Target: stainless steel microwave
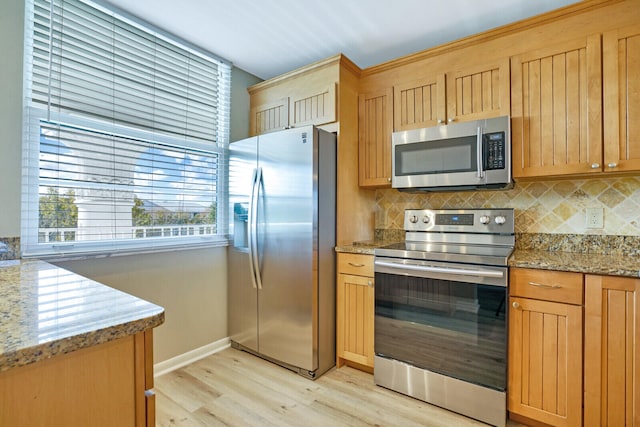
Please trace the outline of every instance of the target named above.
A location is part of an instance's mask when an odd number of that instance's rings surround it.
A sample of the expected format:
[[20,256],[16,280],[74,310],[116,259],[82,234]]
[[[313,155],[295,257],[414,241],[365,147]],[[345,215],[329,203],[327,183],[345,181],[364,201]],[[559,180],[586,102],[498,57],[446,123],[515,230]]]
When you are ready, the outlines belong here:
[[512,187],[511,168],[510,117],[503,116],[484,120],[456,123],[427,128],[396,132],[392,136],[392,187],[401,190],[416,190],[439,191],[464,190],[483,188],[508,188]]

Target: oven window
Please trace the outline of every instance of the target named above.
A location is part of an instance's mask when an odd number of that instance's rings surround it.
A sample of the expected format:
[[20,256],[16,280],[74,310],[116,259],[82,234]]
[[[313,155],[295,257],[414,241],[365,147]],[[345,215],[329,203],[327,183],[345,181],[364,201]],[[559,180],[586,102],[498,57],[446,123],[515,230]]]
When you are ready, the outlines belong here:
[[380,356],[398,360],[441,374],[502,391],[506,390],[506,324],[505,303],[507,288],[503,287],[379,273],[375,273],[375,353]]
[[439,141],[402,144],[395,147],[396,176],[431,174],[446,172],[475,172],[477,168],[477,136],[451,138]]

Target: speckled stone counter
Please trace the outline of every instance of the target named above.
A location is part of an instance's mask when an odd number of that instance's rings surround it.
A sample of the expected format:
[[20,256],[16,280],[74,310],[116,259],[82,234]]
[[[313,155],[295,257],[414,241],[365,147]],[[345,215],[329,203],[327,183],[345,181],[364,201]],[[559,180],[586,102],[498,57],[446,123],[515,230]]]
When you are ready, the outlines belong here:
[[[540,234],[517,234],[516,239],[516,247],[508,262],[509,267],[516,267],[540,269],[632,277],[640,277],[640,238],[627,236],[584,236]],[[359,242],[355,242],[351,245],[342,245],[335,248],[336,252],[364,254],[374,255],[375,248],[384,246],[399,241],[397,240],[375,240]]]
[[612,255],[585,253],[560,252],[533,250],[526,250],[516,249],[511,256],[508,262],[509,267],[516,267],[563,271],[587,273],[594,274],[622,276],[640,278],[640,256],[622,255]]
[[42,261],[34,260],[15,260],[11,261],[0,261],[0,372],[77,350],[125,337],[158,326],[164,322],[164,309],[156,305]]
[[335,247],[335,252],[348,253],[361,254],[374,255],[375,248],[382,247],[396,242],[399,240],[373,240],[369,241],[354,242],[352,245],[340,245]]

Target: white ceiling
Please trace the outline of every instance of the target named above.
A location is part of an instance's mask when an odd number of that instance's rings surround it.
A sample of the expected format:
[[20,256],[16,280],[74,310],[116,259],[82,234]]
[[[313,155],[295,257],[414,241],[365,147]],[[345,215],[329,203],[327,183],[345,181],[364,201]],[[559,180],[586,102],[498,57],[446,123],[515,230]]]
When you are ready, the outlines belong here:
[[574,0],[314,0],[104,0],[167,31],[230,61],[236,66],[263,79],[269,78],[338,53],[343,53],[363,69],[396,58],[577,2]]

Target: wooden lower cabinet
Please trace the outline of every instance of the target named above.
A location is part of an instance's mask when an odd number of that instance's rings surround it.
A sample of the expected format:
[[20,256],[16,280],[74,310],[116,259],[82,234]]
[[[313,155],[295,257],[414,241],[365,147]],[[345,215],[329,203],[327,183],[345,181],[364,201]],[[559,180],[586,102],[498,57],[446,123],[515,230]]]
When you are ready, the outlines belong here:
[[605,276],[587,275],[585,289],[585,379],[584,426],[640,426],[640,279]]
[[[582,302],[582,274],[523,269],[511,269],[511,293],[509,314],[508,409],[513,418],[520,416],[530,420],[556,426],[580,426],[582,421],[582,370],[583,306],[553,301],[557,295],[578,293]],[[545,296],[545,291],[549,300],[533,299]],[[580,282],[580,288],[576,289],[575,282]]]
[[95,427],[132,427],[155,426],[155,397],[150,390],[153,386],[152,337],[152,330],[147,331],[106,343],[86,348],[0,373],[0,426]]
[[373,256],[369,255],[338,253],[337,302],[336,308],[337,314],[337,359],[336,363],[338,367],[348,364],[354,367],[368,371],[373,370],[374,356],[374,293]]

